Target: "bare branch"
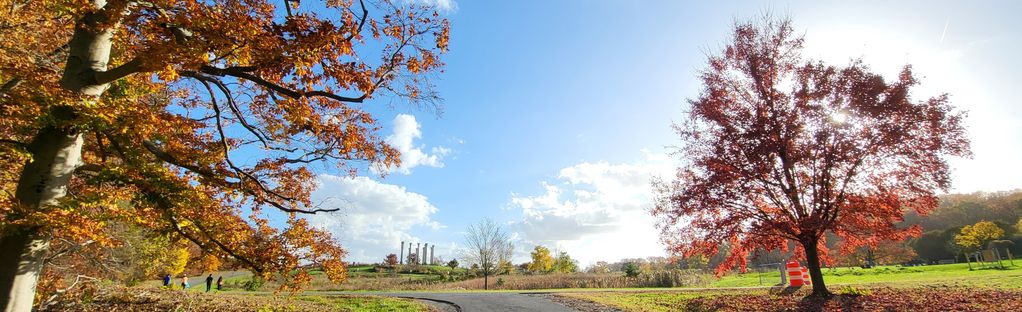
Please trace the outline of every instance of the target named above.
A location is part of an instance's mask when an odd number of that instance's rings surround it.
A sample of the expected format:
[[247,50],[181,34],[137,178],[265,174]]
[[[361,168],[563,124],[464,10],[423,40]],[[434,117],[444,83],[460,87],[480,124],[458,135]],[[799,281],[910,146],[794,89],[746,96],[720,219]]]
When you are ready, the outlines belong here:
[[57,289],[54,294],[47,298],[41,305],[45,307],[56,303],[56,299],[65,293],[69,291],[75,287],[84,279],[88,280],[92,282],[100,281],[100,279],[84,275],[78,274],[75,279],[67,288],[61,289]]
[[324,97],[343,102],[358,103],[362,103],[365,98],[369,95],[367,93],[357,97],[350,97],[342,96],[329,92],[319,90],[306,92],[293,90],[286,87],[266,80],[256,75],[252,74],[247,71],[239,70],[235,67],[227,68],[219,68],[211,66],[204,66],[199,70],[203,73],[215,76],[229,76],[250,81],[273,91],[295,99],[311,97]]
[[[188,73],[202,83],[210,94],[216,122],[216,127],[224,154],[223,158],[230,168],[242,177],[246,178],[257,186],[262,193],[290,202],[294,202],[295,198],[285,196],[270,189],[263,184],[257,177],[237,166],[230,158],[230,146],[227,142],[227,136],[223,128],[222,114],[216,101],[215,95],[209,85],[211,83],[218,86],[224,92],[230,92],[219,80],[196,73]],[[318,212],[328,212],[340,210],[339,208],[325,209],[317,209],[309,210],[286,207],[281,203],[271,199],[265,198],[251,189],[243,186],[241,189],[248,194],[257,197],[262,201],[282,211],[307,214],[314,214]],[[226,93],[225,96],[230,97],[230,93]]]

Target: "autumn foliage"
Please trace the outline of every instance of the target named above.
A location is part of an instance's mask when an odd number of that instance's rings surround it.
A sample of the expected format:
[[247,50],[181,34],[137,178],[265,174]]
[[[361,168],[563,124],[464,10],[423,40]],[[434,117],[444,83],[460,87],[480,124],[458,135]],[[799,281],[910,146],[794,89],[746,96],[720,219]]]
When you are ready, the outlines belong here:
[[992,222],[988,221],[980,221],[973,225],[967,225],[962,228],[958,234],[954,236],[954,241],[962,250],[971,251],[980,250],[986,248],[991,241],[999,239],[1004,236],[1005,231]]
[[[201,248],[209,266],[226,260],[249,268],[266,278],[284,278],[288,289],[308,282],[307,265],[321,266],[334,282],[345,279],[344,251],[326,232],[312,228],[298,215],[337,210],[312,201],[309,194],[316,188],[315,174],[306,167],[313,165],[353,175],[370,165],[397,165],[399,153],[377,136],[378,125],[366,107],[378,102],[399,101],[436,109],[439,101],[430,81],[443,67],[439,56],[447,50],[449,23],[431,8],[404,1],[310,1],[220,0],[208,1],[184,0],[130,1],[121,0],[3,1],[0,16],[0,179],[0,224],[6,269],[0,277],[1,302],[6,306],[15,290],[26,287],[10,278],[36,269],[17,267],[18,259],[39,259],[50,247],[88,252],[84,245],[117,246],[125,242],[108,227],[116,223],[144,228],[175,243],[183,239]],[[271,226],[263,209],[273,209],[287,216],[283,227]]]
[[801,57],[804,39],[796,34],[790,20],[766,18],[757,22],[738,23],[720,54],[709,56],[707,68],[698,76],[704,86],[698,97],[691,100],[687,117],[675,127],[683,143],[677,152],[684,163],[673,180],[655,182],[658,200],[652,212],[671,252],[687,256],[716,254],[724,244],[729,248],[727,257],[718,268],[718,274],[735,267],[745,267],[750,251],[786,249],[793,241],[810,270],[815,295],[828,295],[820,270],[821,262],[832,259],[823,234],[830,232],[840,238],[842,253],[919,234],[918,227],[897,227],[907,209],[924,215],[938,206],[936,192],[950,188],[947,156],[969,156],[969,143],[962,125],[963,113],[954,111],[946,94],[918,101],[912,98],[912,90],[919,82],[908,65],[893,79],[874,73],[858,59],[840,67]]
[[532,272],[546,273],[552,270],[554,262],[554,259],[550,251],[547,247],[538,244],[531,253],[530,251],[531,262],[528,264],[527,269]]

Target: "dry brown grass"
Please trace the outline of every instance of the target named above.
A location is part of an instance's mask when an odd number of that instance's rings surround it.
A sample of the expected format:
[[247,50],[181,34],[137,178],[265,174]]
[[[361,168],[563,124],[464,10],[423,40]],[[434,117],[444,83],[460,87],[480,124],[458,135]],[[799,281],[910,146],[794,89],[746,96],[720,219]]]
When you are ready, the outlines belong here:
[[[701,287],[708,286],[715,280],[711,275],[691,270],[670,270],[642,274],[636,277],[627,277],[622,273],[613,273],[595,274],[591,273],[516,275],[504,275],[490,276],[488,289],[509,290],[561,289],[580,288]],[[345,291],[368,290],[382,291],[393,290],[483,290],[483,277],[460,280],[456,278],[444,279],[441,275],[415,274],[389,274],[352,276],[341,284],[334,284],[321,275],[313,275],[313,280],[306,290],[332,290]],[[271,281],[263,285],[259,290],[274,291],[279,285]]]
[[[643,274],[637,277],[626,277],[619,273],[597,274],[582,273],[572,274],[522,275],[512,275],[490,276],[489,281],[489,289],[523,290],[582,288],[625,288],[648,287],[676,287],[707,286],[713,281],[706,275],[698,273],[678,270],[672,271],[655,272],[650,274]],[[444,289],[483,289],[483,277],[465,281],[443,284]]]

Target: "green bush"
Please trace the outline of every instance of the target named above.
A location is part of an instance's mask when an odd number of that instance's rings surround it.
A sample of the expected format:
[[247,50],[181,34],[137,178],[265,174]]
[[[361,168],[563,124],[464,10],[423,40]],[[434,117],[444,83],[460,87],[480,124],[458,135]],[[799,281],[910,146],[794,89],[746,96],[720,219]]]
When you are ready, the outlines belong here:
[[629,262],[624,265],[623,270],[625,273],[627,277],[637,277],[641,273],[641,269],[640,268],[636,263],[633,262]]
[[255,291],[259,289],[265,282],[266,281],[257,276],[253,276],[248,282],[247,280],[243,286],[243,289],[247,291]]

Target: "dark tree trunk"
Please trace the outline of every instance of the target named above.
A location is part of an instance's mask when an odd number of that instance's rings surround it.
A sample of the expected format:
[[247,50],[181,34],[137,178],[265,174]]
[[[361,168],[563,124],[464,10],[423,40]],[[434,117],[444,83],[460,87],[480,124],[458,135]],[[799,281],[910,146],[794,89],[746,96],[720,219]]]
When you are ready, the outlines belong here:
[[484,290],[487,290],[488,288],[488,276],[489,274],[484,273]]
[[829,297],[831,294],[825,284],[820,263],[818,245],[818,240],[812,239],[802,243],[806,257],[806,264],[808,269],[813,290],[810,296],[815,297]]

